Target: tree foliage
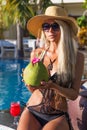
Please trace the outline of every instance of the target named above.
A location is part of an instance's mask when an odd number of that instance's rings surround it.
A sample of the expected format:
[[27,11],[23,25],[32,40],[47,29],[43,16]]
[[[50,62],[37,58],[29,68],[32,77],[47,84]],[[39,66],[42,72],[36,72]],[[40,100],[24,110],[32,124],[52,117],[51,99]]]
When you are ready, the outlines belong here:
[[83,4],[83,8],[87,9],[87,0],[84,0]]
[[[49,0],[33,0],[34,5],[33,3],[35,10],[34,15],[35,15],[39,14],[44,13],[45,9],[49,6],[54,4]],[[39,3],[36,2],[39,1]]]
[[46,7],[52,4],[50,0],[4,0],[5,2],[5,4],[3,6],[3,17],[4,15],[3,19],[4,25],[5,28],[10,26],[11,25],[16,24],[17,26],[17,46],[18,54],[19,56],[17,57],[22,57],[24,56],[23,51],[23,28],[25,29],[27,21],[32,17],[37,14],[39,14],[43,12],[44,12],[45,8],[48,8]]
[[[44,12],[45,9],[50,5],[52,5],[52,2],[49,0],[5,0],[6,2],[6,3],[3,7],[3,12],[4,18],[3,18],[5,26],[8,27],[13,24],[17,23],[21,23],[19,24],[23,27],[25,27],[27,20],[37,14],[39,14],[43,12]],[[36,2],[39,1],[39,3]]]
[[34,16],[33,10],[31,6],[29,4],[29,0],[6,0],[6,5],[4,5],[4,21],[6,21],[6,26],[10,26],[12,24],[21,23],[19,24],[23,27],[25,27],[26,23],[27,20],[33,16]]

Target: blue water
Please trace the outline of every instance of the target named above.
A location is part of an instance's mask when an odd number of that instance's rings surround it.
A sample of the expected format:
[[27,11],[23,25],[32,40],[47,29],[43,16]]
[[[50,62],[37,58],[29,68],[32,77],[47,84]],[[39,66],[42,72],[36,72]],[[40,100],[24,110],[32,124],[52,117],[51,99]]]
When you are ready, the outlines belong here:
[[22,81],[21,72],[22,74],[22,68],[26,68],[24,67],[30,62],[27,60],[22,60],[8,59],[10,60],[6,59],[0,59],[0,110],[6,110],[10,108],[10,103],[13,101],[20,101],[20,102],[22,106],[25,105],[28,99],[31,95],[32,94],[28,91],[26,87]]

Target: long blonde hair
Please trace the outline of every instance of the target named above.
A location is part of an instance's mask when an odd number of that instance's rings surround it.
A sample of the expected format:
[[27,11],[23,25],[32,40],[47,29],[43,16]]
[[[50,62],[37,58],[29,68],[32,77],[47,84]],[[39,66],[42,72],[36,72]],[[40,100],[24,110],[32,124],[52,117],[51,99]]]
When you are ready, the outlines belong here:
[[[58,45],[58,63],[57,72],[59,76],[60,74],[60,77],[63,83],[67,82],[70,78],[73,82],[73,80],[75,76],[75,66],[76,62],[77,48],[77,42],[75,38],[76,38],[76,37],[73,32],[71,26],[70,28],[69,24],[63,21],[59,20],[55,20],[60,26],[61,36],[60,34],[60,39]],[[41,38],[44,42],[43,47],[45,43],[46,47],[47,46],[51,45],[50,44],[45,37],[43,32],[42,30]]]

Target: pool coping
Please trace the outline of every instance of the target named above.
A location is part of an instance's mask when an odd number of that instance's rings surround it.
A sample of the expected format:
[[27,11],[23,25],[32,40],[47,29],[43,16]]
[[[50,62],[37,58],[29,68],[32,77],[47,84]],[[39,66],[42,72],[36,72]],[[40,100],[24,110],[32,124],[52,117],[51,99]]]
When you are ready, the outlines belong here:
[[[17,127],[18,126],[14,126],[13,123],[13,118],[10,114],[9,109],[5,110],[0,110],[0,124],[3,125],[7,126],[11,128],[16,129]],[[22,110],[23,111],[25,107],[23,107],[21,108],[21,112],[22,114]],[[21,114],[20,114],[18,118],[20,118],[20,116]]]

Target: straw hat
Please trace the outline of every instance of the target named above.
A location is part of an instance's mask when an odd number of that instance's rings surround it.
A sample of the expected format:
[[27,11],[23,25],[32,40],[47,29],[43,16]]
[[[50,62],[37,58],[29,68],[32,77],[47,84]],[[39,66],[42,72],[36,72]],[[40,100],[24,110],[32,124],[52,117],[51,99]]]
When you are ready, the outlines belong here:
[[38,31],[42,30],[41,29],[41,27],[45,20],[51,19],[62,20],[68,23],[72,29],[76,36],[78,30],[78,26],[74,18],[68,16],[64,8],[63,8],[56,6],[50,6],[46,9],[45,14],[39,15],[37,15],[33,17],[29,20],[27,24],[27,28],[29,31],[30,32],[36,37],[38,37]]

